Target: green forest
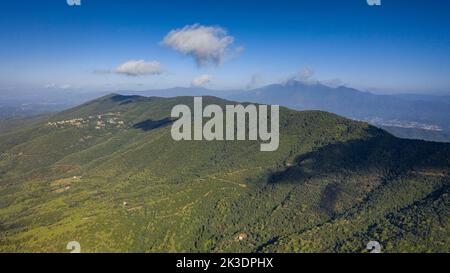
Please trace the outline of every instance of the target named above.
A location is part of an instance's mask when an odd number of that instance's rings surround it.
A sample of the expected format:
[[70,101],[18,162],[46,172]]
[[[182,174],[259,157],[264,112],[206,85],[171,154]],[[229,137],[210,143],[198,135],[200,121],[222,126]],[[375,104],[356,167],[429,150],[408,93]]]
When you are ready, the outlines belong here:
[[[449,252],[450,248],[450,144],[396,138],[383,130],[329,113],[318,111],[296,111],[280,107],[280,146],[276,152],[260,152],[260,141],[175,141],[171,138],[170,113],[173,106],[180,104],[192,105],[193,97],[160,98],[112,94],[59,113],[39,118],[0,132],[0,252],[70,252],[66,248],[68,241],[80,242],[82,252],[236,252],[367,252],[367,242],[376,240],[381,244],[382,252]],[[203,103],[223,105],[233,103],[214,97],[203,97]]]

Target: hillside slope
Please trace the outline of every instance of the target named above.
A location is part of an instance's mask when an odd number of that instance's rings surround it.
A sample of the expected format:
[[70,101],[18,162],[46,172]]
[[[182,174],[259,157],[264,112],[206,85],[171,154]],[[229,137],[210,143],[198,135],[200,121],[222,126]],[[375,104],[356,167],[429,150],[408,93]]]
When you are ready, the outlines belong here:
[[[173,106],[179,104],[192,105],[193,97],[166,98],[127,96],[112,94],[60,113],[43,122],[0,135],[0,252],[65,252],[67,241],[79,241],[84,252],[364,252],[369,240],[378,240],[387,252],[413,251],[449,252],[449,210],[450,144],[398,139],[365,123],[352,121],[327,112],[311,111],[299,112],[282,108],[280,114],[280,148],[275,152],[260,152],[257,141],[172,141],[169,123],[165,122]],[[202,102],[223,105],[231,102],[213,97],[204,97]]]

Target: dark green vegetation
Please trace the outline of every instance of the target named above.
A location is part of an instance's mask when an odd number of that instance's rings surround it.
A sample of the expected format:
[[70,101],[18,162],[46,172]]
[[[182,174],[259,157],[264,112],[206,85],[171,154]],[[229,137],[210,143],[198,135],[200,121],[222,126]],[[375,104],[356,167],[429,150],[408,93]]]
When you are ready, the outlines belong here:
[[[398,139],[365,123],[352,121],[332,114],[316,111],[297,112],[282,107],[280,115],[280,148],[275,152],[260,152],[260,143],[252,141],[175,142],[171,139],[169,114],[174,104],[193,104],[192,97],[165,98],[110,95],[53,116],[48,120],[0,135],[0,252],[67,252],[66,245],[69,241],[80,241],[82,252],[342,252],[364,252],[368,241],[379,240],[385,252],[449,252],[450,243],[449,208],[450,144]],[[224,100],[205,96],[202,103],[226,104]]]

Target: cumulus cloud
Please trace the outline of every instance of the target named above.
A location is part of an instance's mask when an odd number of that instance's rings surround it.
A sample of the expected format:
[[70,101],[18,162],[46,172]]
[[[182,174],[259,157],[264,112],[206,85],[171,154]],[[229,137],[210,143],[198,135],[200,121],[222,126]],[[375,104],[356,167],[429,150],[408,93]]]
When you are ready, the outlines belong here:
[[305,66],[298,72],[290,76],[285,80],[284,84],[289,84],[293,82],[298,81],[311,84],[316,82],[313,78],[313,77],[315,73],[314,69],[310,66]]
[[156,61],[151,61],[147,62],[143,60],[131,60],[129,61],[124,63],[118,66],[114,71],[115,73],[128,75],[129,76],[155,75],[158,75],[163,73],[163,71],[160,62]]
[[[234,37],[230,36],[225,29],[217,26],[205,26],[197,24],[192,25],[188,25],[180,29],[176,29],[169,32],[163,39],[162,44],[167,46],[185,55],[192,56],[195,60],[198,66],[206,66],[210,64],[217,65],[221,64],[226,57],[229,50],[229,48],[234,41]],[[237,55],[242,51],[243,47],[237,47],[231,55]]]
[[208,75],[204,74],[194,78],[192,81],[191,85],[194,87],[201,87],[205,85],[205,84],[210,82],[212,78],[210,75]]

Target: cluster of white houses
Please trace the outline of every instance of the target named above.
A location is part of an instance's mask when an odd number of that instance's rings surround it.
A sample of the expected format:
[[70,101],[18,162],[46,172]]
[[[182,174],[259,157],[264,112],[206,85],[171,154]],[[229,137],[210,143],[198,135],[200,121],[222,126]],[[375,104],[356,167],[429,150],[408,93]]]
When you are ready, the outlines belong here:
[[53,127],[59,128],[74,127],[81,128],[85,128],[93,124],[95,125],[95,129],[99,130],[107,127],[107,125],[115,127],[120,127],[124,125],[124,121],[120,120],[120,113],[119,112],[115,113],[111,113],[101,114],[94,116],[89,116],[86,118],[77,118],[59,121],[52,122],[48,122],[48,126]]

